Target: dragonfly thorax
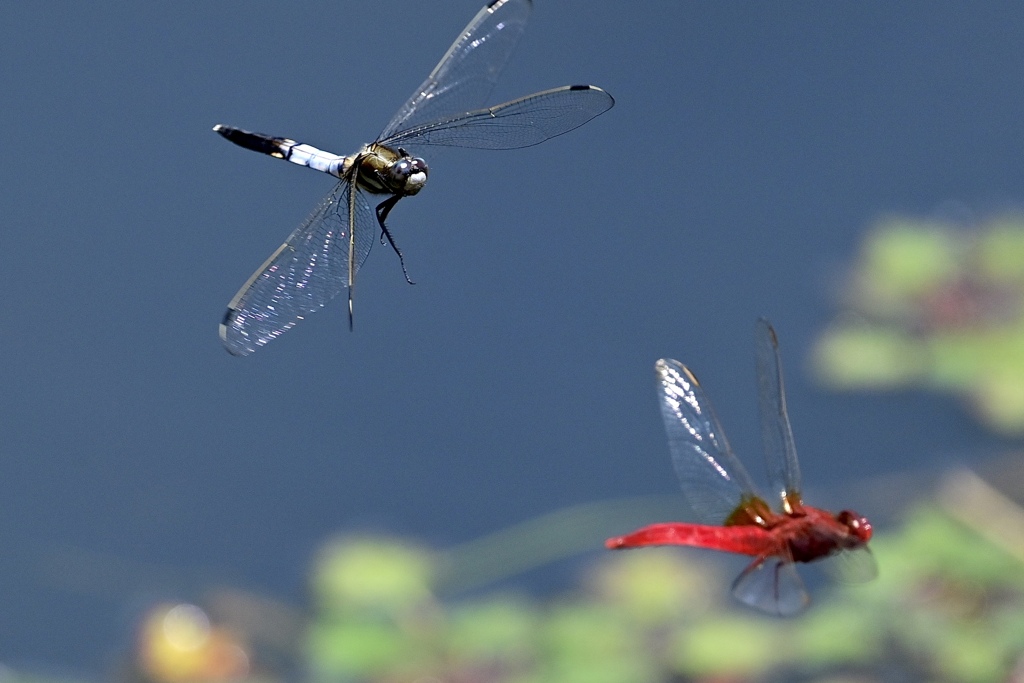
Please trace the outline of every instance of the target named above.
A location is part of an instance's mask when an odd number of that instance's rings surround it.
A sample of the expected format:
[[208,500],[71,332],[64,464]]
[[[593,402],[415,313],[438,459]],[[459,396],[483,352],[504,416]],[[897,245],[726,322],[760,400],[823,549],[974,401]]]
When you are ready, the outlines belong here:
[[409,196],[417,194],[425,185],[429,170],[423,158],[413,157],[401,149],[395,150],[382,145],[375,144],[367,147],[359,156],[359,173],[358,180],[360,187],[373,194],[388,194],[400,196]]

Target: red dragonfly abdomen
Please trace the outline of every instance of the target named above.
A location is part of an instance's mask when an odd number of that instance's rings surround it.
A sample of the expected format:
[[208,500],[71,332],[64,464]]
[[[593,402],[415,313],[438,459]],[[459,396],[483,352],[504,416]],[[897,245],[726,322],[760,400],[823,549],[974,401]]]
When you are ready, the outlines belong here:
[[778,554],[783,550],[778,536],[757,525],[714,526],[684,523],[660,523],[647,526],[627,535],[608,539],[605,544],[608,549],[617,549],[657,545],[678,545],[698,547],[752,556],[765,556]]

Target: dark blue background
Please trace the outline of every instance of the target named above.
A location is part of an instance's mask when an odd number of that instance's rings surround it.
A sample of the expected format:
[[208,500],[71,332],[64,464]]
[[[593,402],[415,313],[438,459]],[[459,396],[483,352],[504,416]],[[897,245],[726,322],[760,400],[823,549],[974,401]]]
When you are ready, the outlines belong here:
[[652,363],[660,356],[677,357],[697,369],[737,450],[759,476],[752,333],[757,315],[771,316],[782,340],[793,421],[808,489],[828,489],[842,506],[850,483],[885,472],[942,467],[989,443],[952,400],[917,394],[832,396],[811,386],[803,362],[814,335],[828,320],[838,287],[865,227],[887,211],[929,216],[954,202],[980,215],[1018,205],[1024,188],[1024,8],[1018,3],[845,3],[541,2],[492,99],[496,102],[564,83],[596,83],[616,96],[617,107],[584,127],[536,148],[507,152],[447,150],[430,157],[431,181],[423,194],[399,204],[390,221],[417,286],[406,286],[394,255],[378,246],[359,275],[354,334],[337,303],[249,359],[230,358],[217,339],[217,323],[235,290],[333,186],[330,178],[233,147],[209,130],[217,122],[289,137],[347,154],[373,138],[477,10],[480,0],[443,2],[305,3],[285,15],[279,3],[6,3],[0,10],[2,316],[0,346],[0,659],[97,671],[130,636],[131,614],[147,597],[140,584],[159,594],[215,576],[300,601],[312,550],[334,531],[365,530],[415,535],[444,547],[577,502],[676,491],[654,397]]

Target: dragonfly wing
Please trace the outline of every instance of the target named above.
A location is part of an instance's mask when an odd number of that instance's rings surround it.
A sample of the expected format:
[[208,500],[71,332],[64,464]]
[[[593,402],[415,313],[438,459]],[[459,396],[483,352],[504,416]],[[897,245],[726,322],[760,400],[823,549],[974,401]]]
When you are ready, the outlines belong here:
[[487,149],[512,149],[532,146],[575,129],[611,108],[615,101],[607,92],[595,86],[565,86],[533,94],[489,108],[469,112],[447,119],[436,120],[398,133],[381,143],[393,148],[435,145]]
[[532,0],[493,0],[479,12],[462,32],[427,78],[397,113],[377,139],[383,141],[391,138],[398,132],[432,121],[479,108],[484,104],[521,36],[532,9]]
[[686,366],[672,359],[660,359],[655,367],[658,380],[661,409],[674,467],[689,503],[701,520],[710,524],[722,524],[744,500],[754,495],[752,482],[747,472],[731,450],[709,400],[695,376]]
[[781,498],[783,509],[787,509],[791,502],[800,503],[801,478],[793,436],[787,409],[777,336],[770,322],[761,317],[756,324],[756,357],[762,442],[770,484],[773,488],[773,493]]
[[804,610],[810,602],[808,593],[791,560],[777,555],[756,559],[741,573],[732,586],[732,594],[743,603],[765,612],[779,616],[792,616]]
[[826,558],[822,566],[825,571],[838,582],[854,584],[869,582],[878,576],[878,568],[876,560],[866,544],[849,549],[845,549]]
[[[353,192],[349,181],[343,179],[315,210],[247,281],[231,301],[220,327],[220,336],[227,350],[234,355],[248,355],[285,332],[309,314],[316,312],[348,286],[350,279],[369,253],[376,233],[373,213],[362,192]],[[350,201],[355,195],[354,209],[350,212]]]

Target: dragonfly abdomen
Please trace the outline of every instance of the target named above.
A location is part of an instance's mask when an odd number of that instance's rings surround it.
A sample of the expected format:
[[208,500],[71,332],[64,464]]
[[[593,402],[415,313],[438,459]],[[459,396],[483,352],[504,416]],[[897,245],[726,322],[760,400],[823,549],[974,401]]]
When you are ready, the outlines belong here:
[[319,149],[307,144],[297,142],[288,138],[274,137],[218,124],[213,130],[232,142],[242,147],[311,168],[341,178],[349,169],[351,165],[350,157],[336,155]]
[[648,526],[624,536],[612,538],[606,541],[606,547],[613,549],[658,545],[680,545],[704,548],[753,556],[769,555],[777,553],[778,541],[764,528],[754,525],[738,525],[726,527],[684,523],[661,523]]

